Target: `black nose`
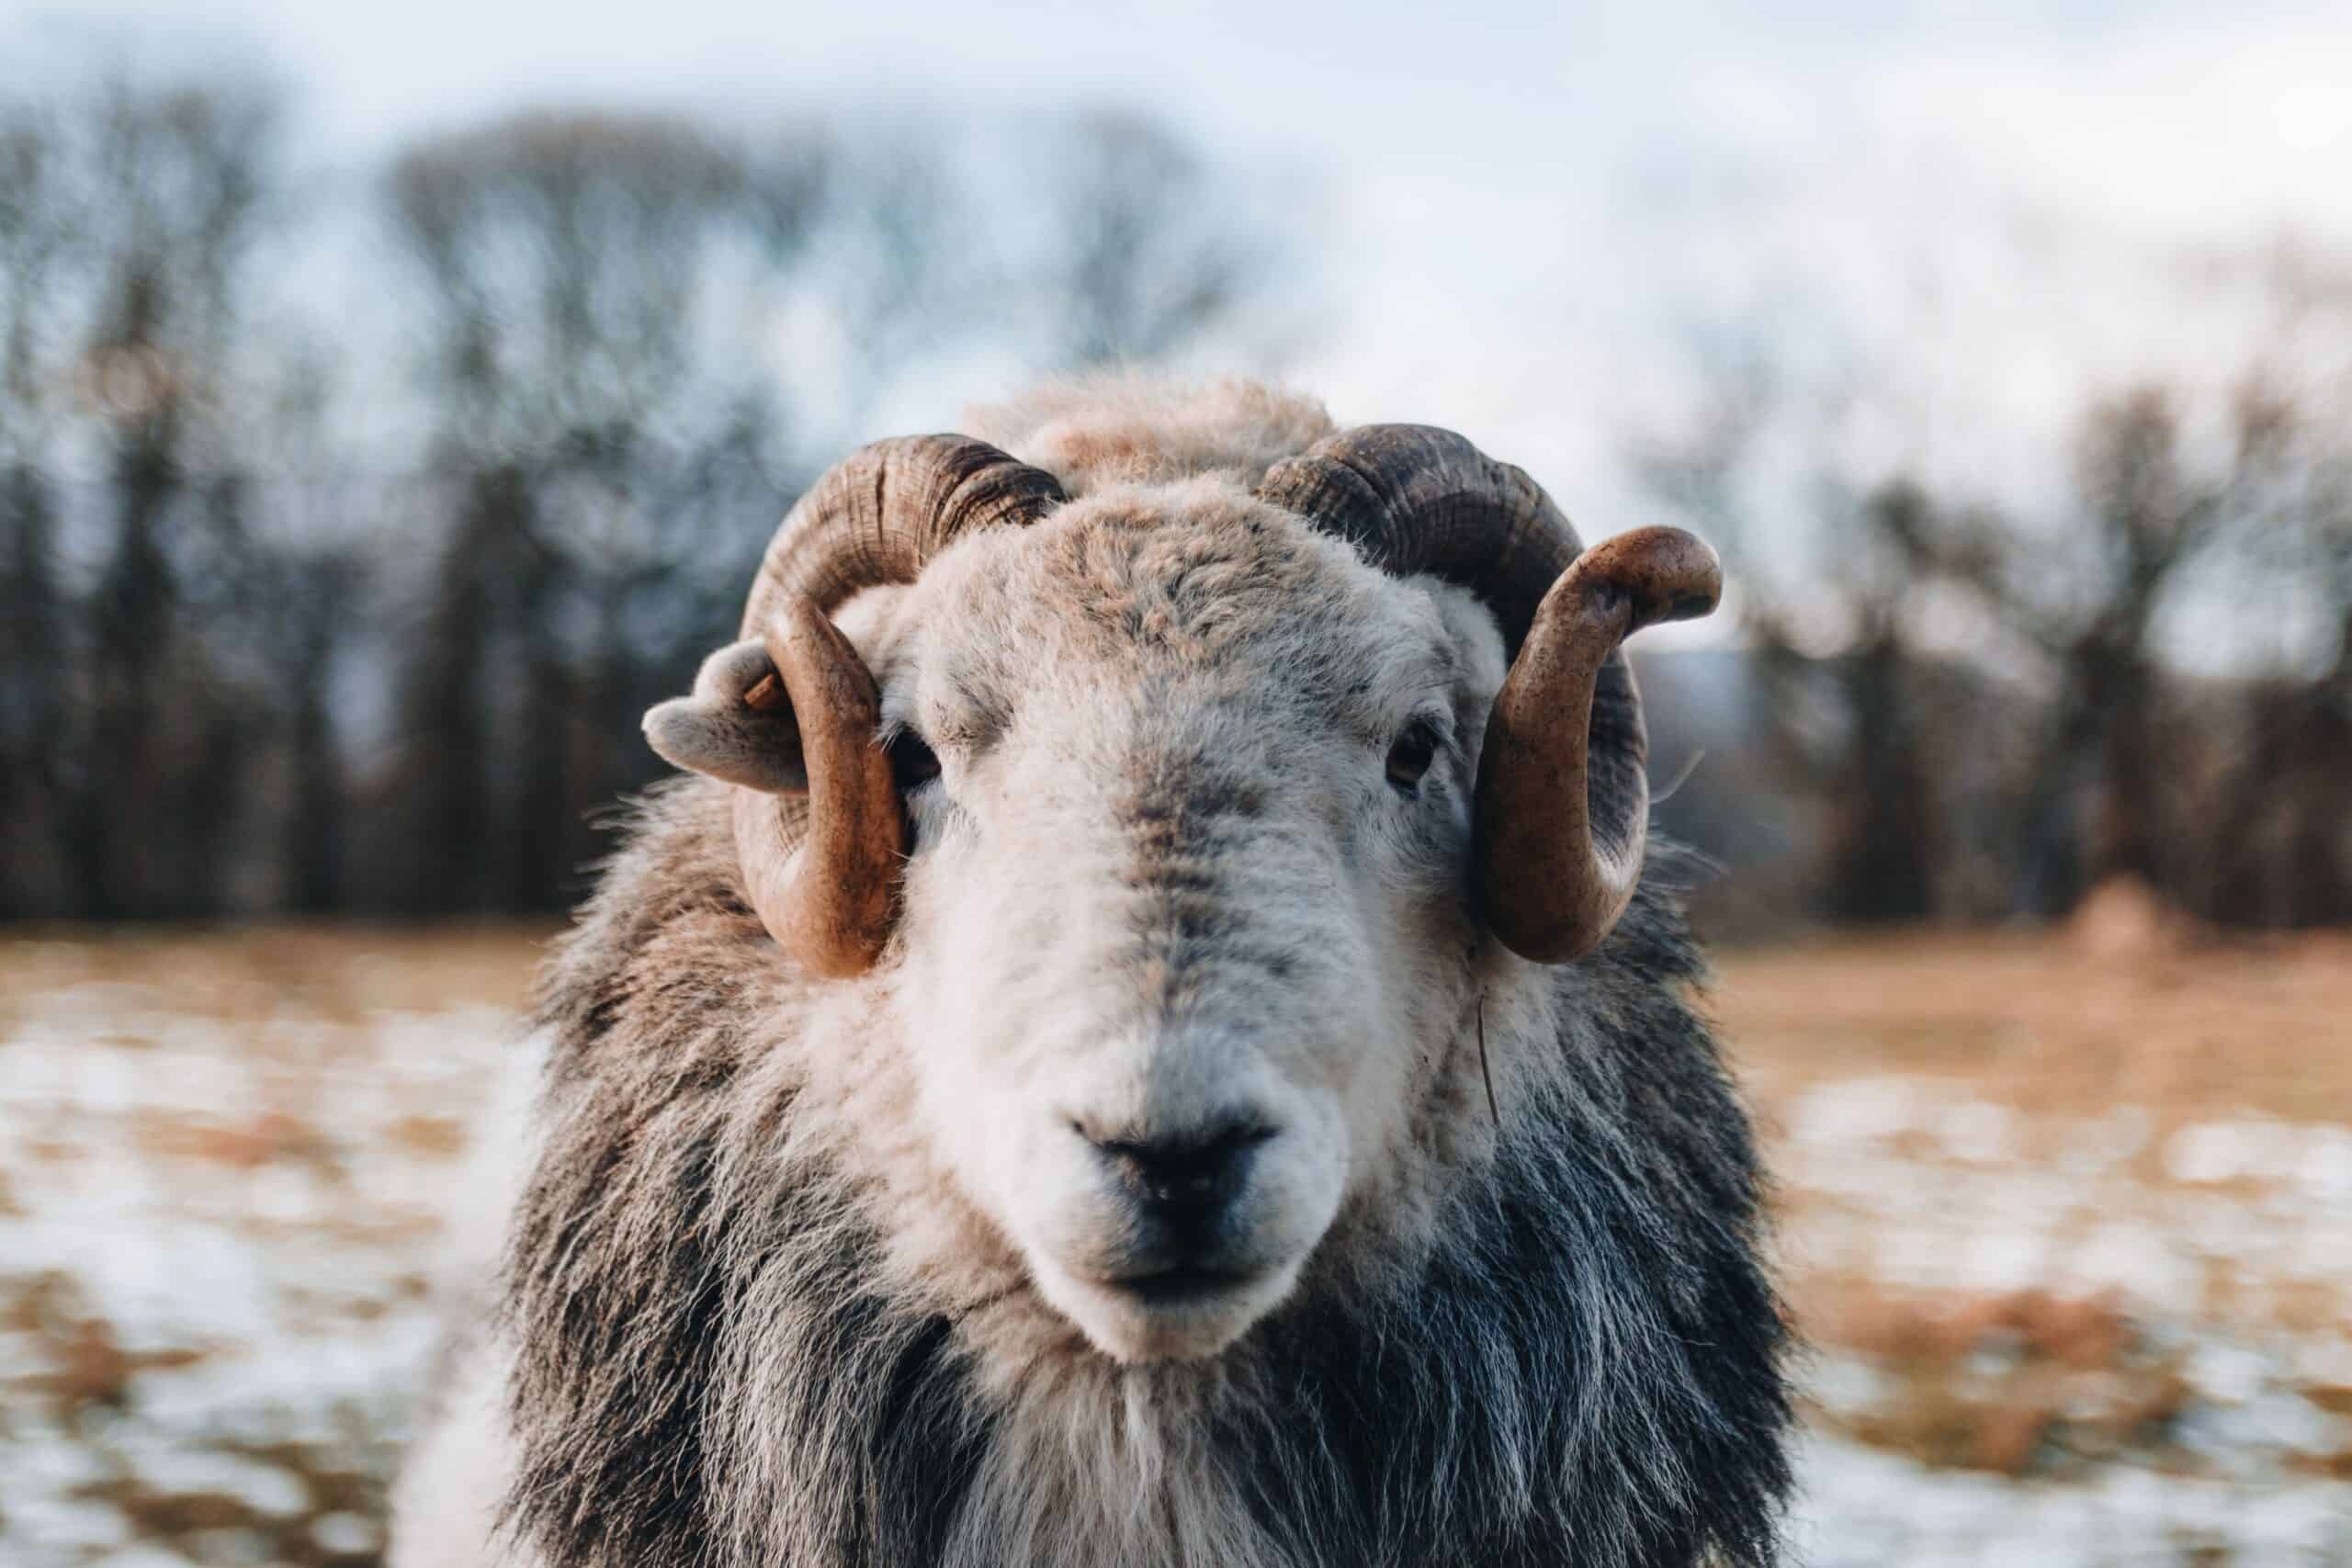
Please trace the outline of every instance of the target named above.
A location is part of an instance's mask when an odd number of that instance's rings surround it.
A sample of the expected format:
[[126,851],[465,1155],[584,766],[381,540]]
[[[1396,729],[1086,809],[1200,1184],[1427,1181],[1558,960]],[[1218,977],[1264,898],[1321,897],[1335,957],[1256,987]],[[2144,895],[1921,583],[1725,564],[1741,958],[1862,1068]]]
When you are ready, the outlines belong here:
[[1189,1243],[1204,1240],[1238,1198],[1246,1184],[1256,1149],[1273,1134],[1260,1123],[1236,1122],[1184,1134],[1141,1139],[1094,1139],[1094,1145],[1147,1219],[1169,1228]]

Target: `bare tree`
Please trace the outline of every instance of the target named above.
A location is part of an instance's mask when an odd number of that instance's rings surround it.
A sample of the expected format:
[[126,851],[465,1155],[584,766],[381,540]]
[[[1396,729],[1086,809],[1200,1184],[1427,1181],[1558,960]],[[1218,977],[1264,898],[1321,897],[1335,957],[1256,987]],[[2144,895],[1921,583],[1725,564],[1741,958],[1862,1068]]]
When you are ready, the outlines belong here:
[[[1816,484],[1819,558],[1794,574],[1745,492],[1743,468],[1775,400],[1770,378],[1758,361],[1721,365],[1710,402],[1683,436],[1648,446],[1638,464],[1649,487],[1726,549],[1739,587],[1736,601],[1765,747],[1784,785],[1818,807],[1821,824],[1810,902],[1825,919],[1868,923],[1915,920],[1937,911],[1944,836],[1923,710],[1927,680],[1911,642],[1911,611],[1919,584],[1896,540],[1905,533],[1932,529],[1934,507],[1918,486],[1900,479],[1876,483],[1860,495],[1827,474]],[[1832,627],[1836,647],[1806,629]]]
[[[527,114],[417,146],[396,163],[388,186],[393,231],[425,283],[427,387],[452,414],[440,439],[461,494],[429,589],[429,633],[404,683],[405,743],[415,758],[398,788],[424,829],[460,850],[408,895],[420,908],[482,902],[534,908],[560,900],[570,871],[593,852],[584,813],[647,773],[615,712],[628,683],[613,675],[636,591],[670,574],[690,525],[645,505],[648,474],[707,444],[739,437],[748,376],[711,358],[711,333],[736,348],[721,264],[730,254],[771,272],[802,245],[819,187],[816,161],[803,149],[773,146],[758,156],[683,120],[661,117]],[[503,738],[495,765],[486,747],[492,729]]]
[[1898,528],[1892,534],[1917,574],[1965,585],[2008,627],[2047,672],[2051,690],[2021,812],[2018,901],[2028,910],[2046,914],[2066,910],[2086,886],[2124,875],[2177,894],[2184,875],[2165,812],[2163,736],[2170,685],[2157,638],[2159,612],[2226,529],[2245,520],[2267,451],[2256,411],[2243,406],[2233,457],[2219,468],[2200,468],[2186,456],[2175,394],[2144,385],[2092,406],[2076,440],[2075,515],[2056,527],[2031,528],[1987,509],[1954,512],[1941,528]]
[[877,402],[926,358],[971,342],[977,330],[1005,310],[1004,295],[1014,292],[984,208],[960,182],[947,128],[924,122],[876,126],[854,140],[836,137],[823,143],[820,193],[806,228],[807,252],[792,283],[795,301],[831,327],[820,377],[831,421],[847,440],[863,429]]
[[59,417],[41,337],[59,310],[60,265],[71,254],[79,230],[70,206],[62,133],[51,116],[31,104],[12,104],[0,112],[0,914],[55,915],[72,908],[71,878],[57,852],[65,805],[66,671],[61,667],[68,614],[58,575],[56,500],[43,462]]
[[2192,891],[2203,912],[2235,924],[2306,928],[2352,921],[2352,811],[2346,811],[2346,780],[2352,780],[2352,442],[2322,406],[2257,378],[2240,400],[2240,422],[2255,433],[2267,485],[2259,524],[2233,541],[2254,567],[2264,599],[2285,607],[2301,602],[2316,612],[2320,645],[2304,668],[2252,681],[2229,713],[2206,716],[2208,722],[2233,737],[2205,819],[2217,825],[2200,841]]
[[1156,123],[1124,113],[1103,112],[1080,118],[1057,141],[1057,157],[1047,184],[1052,255],[1040,299],[1051,310],[1057,361],[1069,366],[1156,362],[1218,323],[1259,284],[1269,259],[1266,240],[1220,209],[1219,193],[1203,159]]
[[120,80],[105,86],[89,118],[89,197],[81,208],[93,289],[76,355],[107,450],[113,543],[85,613],[90,630],[85,755],[96,764],[82,787],[83,818],[71,835],[90,914],[198,913],[214,906],[235,763],[235,705],[224,699],[200,622],[182,619],[184,576],[175,555],[237,556],[241,490],[216,439],[243,306],[243,263],[261,229],[264,199],[274,183],[279,100],[265,84],[235,82],[149,87]]

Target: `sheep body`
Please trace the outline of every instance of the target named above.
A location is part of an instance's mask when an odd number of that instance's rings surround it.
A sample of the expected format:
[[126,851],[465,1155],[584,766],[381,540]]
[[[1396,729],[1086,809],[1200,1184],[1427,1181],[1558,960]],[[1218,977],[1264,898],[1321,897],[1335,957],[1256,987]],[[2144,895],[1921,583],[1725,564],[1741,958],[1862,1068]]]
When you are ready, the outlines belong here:
[[[657,788],[545,977],[539,1013],[548,1060],[497,1304],[403,1485],[395,1562],[452,1562],[428,1532],[503,1495],[503,1561],[557,1568],[906,1567],[1159,1568],[1768,1562],[1786,1474],[1781,1316],[1759,1262],[1759,1179],[1747,1123],[1690,993],[1702,971],[1657,853],[1628,914],[1586,960],[1548,969],[1486,950],[1451,925],[1382,959],[1464,1001],[1412,1031],[1409,1100],[1389,1170],[1355,1187],[1283,1301],[1218,1354],[1132,1363],[1106,1355],[1038,1293],[1021,1253],[945,1165],[892,969],[862,982],[814,983],[782,962],[743,895],[725,785],[693,778]],[[1314,578],[1333,542],[1272,539],[1245,493],[1268,465],[1329,433],[1316,405],[1240,383],[1189,392],[1127,382],[1047,390],[978,423],[1016,455],[1057,472],[1072,497],[1070,527],[1124,527],[1122,570],[1151,570],[1149,520],[1093,522],[1079,509],[1178,497],[1191,524]],[[882,593],[839,617],[853,638],[886,638],[901,606]],[[1466,683],[1490,694],[1502,661],[1492,630],[1469,629]],[[1476,604],[1440,589],[1428,614],[1459,623]],[[1185,536],[1171,543],[1194,575],[1220,560]],[[1072,558],[1108,571],[1078,536]]]

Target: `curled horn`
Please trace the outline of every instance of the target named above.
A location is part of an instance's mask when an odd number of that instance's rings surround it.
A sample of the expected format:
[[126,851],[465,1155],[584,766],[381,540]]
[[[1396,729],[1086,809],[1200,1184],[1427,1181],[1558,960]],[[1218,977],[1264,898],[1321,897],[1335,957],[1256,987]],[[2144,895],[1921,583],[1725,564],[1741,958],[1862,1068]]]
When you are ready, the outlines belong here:
[[1707,545],[1681,530],[1652,526],[1618,536],[1588,552],[1552,500],[1520,468],[1494,461],[1455,433],[1417,425],[1369,425],[1340,433],[1269,470],[1258,494],[1355,543],[1376,566],[1399,574],[1432,573],[1472,591],[1496,614],[1512,666],[1494,705],[1479,764],[1474,880],[1482,916],[1506,947],[1537,963],[1566,963],[1593,949],[1623,914],[1639,881],[1647,829],[1646,739],[1638,693],[1619,645],[1642,626],[1711,613],[1720,594],[1720,564]]
[[707,660],[693,695],[657,705],[644,721],[650,744],[670,762],[739,785],[732,809],[737,851],[750,903],[776,942],[805,968],[831,977],[859,975],[877,960],[896,919],[899,868],[907,848],[907,826],[887,755],[876,742],[881,716],[875,680],[829,615],[861,589],[911,581],[939,549],[973,528],[1027,525],[1064,498],[1057,480],[984,443],[952,434],[881,441],[858,451],[822,476],[786,518],[770,545],[747,603],[739,642]]

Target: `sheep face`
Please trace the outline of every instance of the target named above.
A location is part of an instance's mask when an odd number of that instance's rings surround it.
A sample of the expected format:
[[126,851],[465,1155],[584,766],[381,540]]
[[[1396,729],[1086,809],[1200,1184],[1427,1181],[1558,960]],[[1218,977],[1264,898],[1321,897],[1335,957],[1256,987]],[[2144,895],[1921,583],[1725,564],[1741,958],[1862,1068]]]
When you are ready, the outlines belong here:
[[1506,661],[1492,619],[1464,592],[1428,579],[1388,578],[1288,513],[1204,480],[1085,499],[1030,527],[977,533],[943,554],[912,586],[871,591],[839,615],[876,676],[913,833],[898,935],[879,977],[913,1057],[923,1129],[942,1167],[1021,1253],[1038,1292],[1103,1353],[1126,1362],[1214,1356],[1283,1299],[1334,1217],[1394,1175],[1473,998],[1466,874],[1477,747]]

